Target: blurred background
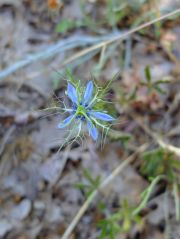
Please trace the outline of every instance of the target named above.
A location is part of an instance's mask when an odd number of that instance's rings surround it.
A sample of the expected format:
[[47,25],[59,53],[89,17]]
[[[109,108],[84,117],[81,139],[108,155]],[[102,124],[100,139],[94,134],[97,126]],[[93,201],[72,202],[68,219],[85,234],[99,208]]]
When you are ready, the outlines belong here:
[[[105,238],[116,239],[180,239],[180,208],[179,203],[180,191],[180,110],[180,44],[180,12],[153,24],[121,39],[120,36],[141,25],[180,8],[180,1],[175,0],[42,0],[0,0],[0,239],[64,239],[63,234],[85,201],[113,171],[131,155],[135,153],[134,159],[105,189],[100,191],[82,216],[68,239],[101,239]],[[57,129],[57,125],[64,117],[61,113],[41,110],[58,105],[58,97],[64,98],[67,81],[66,68],[76,78],[81,80],[82,85],[92,78],[101,86],[105,85],[113,78],[106,100],[113,103],[108,110],[117,116],[118,121],[108,133],[105,142],[94,142],[87,136],[86,142],[67,144],[58,151],[65,140],[67,131]],[[151,186],[151,181],[160,175],[165,175],[154,187],[148,200],[141,211],[134,216],[133,210],[137,208],[143,199],[142,192]],[[136,151],[145,143],[146,147],[141,153]],[[110,45],[108,41],[118,36]]]

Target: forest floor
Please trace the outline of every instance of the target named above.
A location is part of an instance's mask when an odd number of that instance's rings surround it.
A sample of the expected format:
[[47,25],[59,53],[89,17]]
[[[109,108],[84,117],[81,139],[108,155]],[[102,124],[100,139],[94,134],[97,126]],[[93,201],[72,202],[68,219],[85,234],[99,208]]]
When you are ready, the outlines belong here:
[[[180,83],[180,20],[176,14],[153,23],[129,35],[130,30],[180,8],[180,1],[140,1],[136,0],[128,1],[57,1],[54,11],[50,1],[38,0],[0,0],[0,239],[94,239],[98,238],[123,239],[180,239],[180,208],[179,204],[180,192]],[[68,69],[85,85],[93,76],[99,86],[104,86],[116,75],[110,87],[107,100],[113,103],[110,109],[116,116],[117,122],[108,133],[105,142],[94,142],[87,134],[86,141],[62,145],[66,138],[67,129],[56,129],[65,116],[60,113],[42,110],[53,106],[56,99],[66,97],[64,93],[67,85],[65,69]],[[143,208],[136,215],[132,213],[143,201],[142,192],[151,186],[156,177],[160,177]],[[64,234],[76,215],[81,215],[68,236]],[[82,215],[78,214],[87,198],[90,200]],[[113,171],[121,166],[122,168],[116,176]],[[107,178],[109,180],[105,187],[100,187]],[[119,38],[111,43],[107,42],[118,36]],[[101,235],[104,229],[106,235]],[[107,177],[112,175],[112,180]],[[95,197],[91,196],[95,192]]]

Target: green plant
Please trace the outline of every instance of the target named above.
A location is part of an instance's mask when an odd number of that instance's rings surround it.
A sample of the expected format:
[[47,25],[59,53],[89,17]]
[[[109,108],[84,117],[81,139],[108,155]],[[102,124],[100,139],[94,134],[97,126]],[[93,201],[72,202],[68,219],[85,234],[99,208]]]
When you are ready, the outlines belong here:
[[180,221],[180,202],[178,192],[179,194],[180,182],[180,178],[178,172],[180,168],[180,163],[175,157],[173,154],[161,148],[158,148],[147,152],[143,154],[143,159],[141,169],[142,174],[146,175],[150,178],[155,177],[159,177],[161,176],[158,176],[163,174],[167,178],[169,187],[171,188],[175,203],[176,219]]
[[143,174],[149,177],[155,177],[161,174],[163,174],[167,176],[169,180],[173,181],[172,180],[174,179],[174,175],[175,169],[179,166],[177,160],[175,159],[173,154],[161,148],[158,148],[153,150],[145,152],[142,156],[142,163],[141,170],[142,174]]
[[153,81],[150,68],[149,66],[146,66],[145,69],[146,82],[141,81],[141,85],[144,86],[146,86],[148,90],[148,93],[152,93],[152,91],[155,91],[162,94],[164,94],[167,92],[163,89],[162,89],[161,85],[165,84],[170,83],[170,81],[165,79],[157,80],[158,81]]
[[83,171],[83,175],[87,182],[88,183],[79,183],[75,184],[75,187],[81,190],[85,194],[87,198],[92,194],[92,192],[98,188],[101,182],[101,178],[102,177],[98,176],[94,178],[91,174],[87,169],[84,169]]
[[[91,31],[99,33],[104,32],[106,27],[116,28],[118,23],[125,17],[129,15],[132,11],[140,11],[142,4],[143,4],[148,0],[132,0],[128,1],[120,0],[106,0],[104,3],[105,13],[102,17],[97,19],[93,17],[92,18],[92,13],[87,13],[86,10],[86,6],[87,2],[83,0],[79,0],[79,5],[81,10],[82,18],[77,20],[75,19],[69,19],[63,18],[57,25],[55,29],[56,32],[60,33],[64,33],[70,30],[81,27],[86,27],[90,29]],[[142,19],[147,18],[143,16],[139,21],[138,19],[140,18],[138,17],[136,25],[142,22]],[[93,3],[96,4],[98,9],[98,3]]]
[[[122,203],[121,207],[118,211],[118,212],[112,214],[103,220],[101,220],[98,224],[101,230],[100,234],[99,239],[104,239],[106,238],[113,239],[117,238],[117,235],[122,232],[128,232],[134,223],[142,224],[143,222],[142,217],[139,215],[141,211],[145,208],[154,189],[158,182],[163,179],[167,177],[163,175],[158,175],[158,176],[152,179],[150,184],[141,194],[141,200],[140,204],[136,207],[130,207],[127,200],[125,199]],[[178,209],[179,211],[179,206],[178,202],[176,202]],[[176,199],[177,201],[177,196]]]
[[141,217],[139,215],[135,214],[133,214],[134,208],[129,206],[128,201],[127,199],[124,199],[122,203],[121,208],[115,213],[109,216],[105,219],[100,221],[98,224],[98,226],[101,230],[100,234],[99,239],[109,238],[110,239],[116,239],[118,234],[122,232],[127,232],[132,226],[134,222],[139,224],[142,223]]
[[149,186],[141,193],[141,202],[139,206],[135,208],[132,214],[134,215],[138,215],[143,208],[145,208],[150,197],[152,192],[154,189],[154,188],[160,180],[165,178],[165,176],[163,175],[159,175],[154,178],[151,178],[151,182]]
[[56,27],[55,31],[59,33],[64,33],[75,28],[82,26],[81,22],[79,21],[77,21],[69,19],[62,19],[58,24]]

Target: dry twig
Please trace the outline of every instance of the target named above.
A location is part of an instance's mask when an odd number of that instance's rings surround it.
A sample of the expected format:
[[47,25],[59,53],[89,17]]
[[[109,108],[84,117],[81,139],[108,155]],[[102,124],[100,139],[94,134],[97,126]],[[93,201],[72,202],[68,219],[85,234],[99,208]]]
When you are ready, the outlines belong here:
[[178,9],[174,11],[164,15],[158,18],[154,19],[151,21],[145,23],[135,28],[128,31],[123,34],[120,34],[109,40],[105,41],[102,42],[98,44],[81,51],[69,58],[63,63],[63,67],[64,66],[77,59],[80,57],[84,56],[84,55],[89,53],[90,52],[106,46],[113,43],[118,40],[127,38],[130,35],[151,25],[169,17],[179,13],[180,11],[180,9]]
[[11,135],[15,130],[15,126],[11,126],[7,131],[4,136],[1,142],[0,149],[0,156],[1,156],[8,141]]
[[162,138],[157,134],[153,132],[143,123],[143,121],[137,118],[134,118],[134,119],[138,124],[150,137],[154,139],[157,144],[164,149],[169,151],[173,153],[179,157],[180,157],[180,148],[174,146],[170,144],[164,142]]

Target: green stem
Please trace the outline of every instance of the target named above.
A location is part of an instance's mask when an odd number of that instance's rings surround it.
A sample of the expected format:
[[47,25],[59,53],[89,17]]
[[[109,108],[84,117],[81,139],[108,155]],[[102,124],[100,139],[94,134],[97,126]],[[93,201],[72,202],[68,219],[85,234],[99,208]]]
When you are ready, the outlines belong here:
[[173,184],[173,192],[175,203],[176,218],[177,222],[178,221],[180,220],[180,202],[178,194],[178,185],[175,181]]
[[138,214],[146,205],[153,190],[155,186],[161,179],[165,178],[165,176],[164,175],[160,175],[158,176],[151,182],[150,186],[146,189],[144,198],[143,199],[139,206],[133,211],[132,215],[134,216]]

